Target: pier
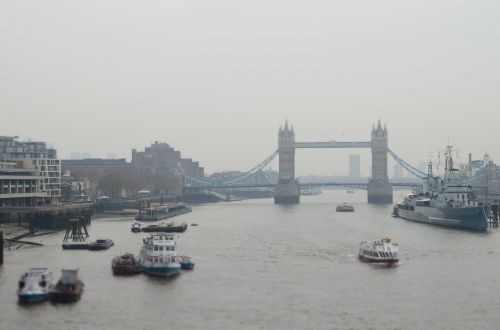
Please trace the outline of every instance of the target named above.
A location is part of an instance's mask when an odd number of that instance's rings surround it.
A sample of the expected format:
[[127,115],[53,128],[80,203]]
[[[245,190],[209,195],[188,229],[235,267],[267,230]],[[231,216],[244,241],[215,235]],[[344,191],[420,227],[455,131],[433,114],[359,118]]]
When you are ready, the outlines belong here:
[[68,228],[69,218],[82,217],[86,224],[90,224],[91,216],[93,212],[93,207],[92,203],[77,203],[73,204],[52,205],[29,207],[20,207],[0,208],[0,224],[6,223],[10,224],[14,223],[20,226],[28,224],[30,233],[33,234],[36,229],[47,229],[56,230],[66,228]]

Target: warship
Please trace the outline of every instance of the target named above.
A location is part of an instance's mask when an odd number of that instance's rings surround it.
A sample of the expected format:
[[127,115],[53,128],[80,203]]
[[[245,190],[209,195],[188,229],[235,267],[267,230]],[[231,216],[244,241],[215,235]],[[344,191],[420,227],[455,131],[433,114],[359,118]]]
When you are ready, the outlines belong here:
[[471,230],[486,231],[488,227],[488,217],[491,211],[489,206],[482,206],[474,200],[474,195],[472,191],[472,187],[465,182],[458,170],[454,167],[452,155],[452,147],[448,146],[445,155],[445,172],[443,178],[433,176],[432,171],[432,163],[429,161],[427,177],[423,179],[422,187],[406,196],[403,202],[399,203],[394,206],[393,215],[399,217],[409,220],[429,224],[448,227]]

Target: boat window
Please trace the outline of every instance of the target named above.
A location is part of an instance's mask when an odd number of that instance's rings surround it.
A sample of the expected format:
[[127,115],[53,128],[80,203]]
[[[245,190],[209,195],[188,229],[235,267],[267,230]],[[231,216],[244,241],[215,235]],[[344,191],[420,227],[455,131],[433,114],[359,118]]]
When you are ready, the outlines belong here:
[[162,247],[161,245],[159,248],[159,251],[163,251],[164,249],[163,245]]
[[154,251],[158,251],[158,246],[154,246]]

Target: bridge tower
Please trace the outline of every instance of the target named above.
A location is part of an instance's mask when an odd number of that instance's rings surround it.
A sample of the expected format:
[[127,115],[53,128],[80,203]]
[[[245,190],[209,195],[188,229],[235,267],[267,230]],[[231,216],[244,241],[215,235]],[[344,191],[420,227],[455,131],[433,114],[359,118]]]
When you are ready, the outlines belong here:
[[376,128],[372,127],[371,139],[372,161],[372,177],[368,184],[368,203],[384,204],[393,203],[393,190],[388,178],[387,162],[388,142],[388,134],[386,125],[382,128],[380,119]]
[[275,204],[295,204],[299,203],[300,197],[300,192],[298,183],[295,179],[295,134],[292,126],[290,130],[286,121],[283,129],[281,126],[278,133],[279,172],[279,178],[278,183],[275,187],[274,192],[274,200]]

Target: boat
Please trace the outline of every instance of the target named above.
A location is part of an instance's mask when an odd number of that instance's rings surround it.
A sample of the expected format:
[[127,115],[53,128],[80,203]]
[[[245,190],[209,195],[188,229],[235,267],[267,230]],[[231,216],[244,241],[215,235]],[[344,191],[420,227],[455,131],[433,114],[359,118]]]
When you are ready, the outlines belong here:
[[52,287],[49,291],[49,298],[51,302],[75,302],[79,300],[83,291],[84,285],[82,281],[78,277],[78,268],[67,268],[62,270],[62,276],[59,280],[56,285]]
[[339,212],[354,212],[354,208],[353,205],[345,203],[341,203],[343,204],[339,204],[336,208],[336,211]]
[[139,259],[139,263],[142,271],[147,274],[165,277],[171,276],[179,274],[181,267],[177,259],[176,252],[176,245],[175,236],[171,234],[159,233],[155,233],[143,239],[143,245],[140,252]]
[[49,291],[53,285],[53,279],[52,272],[45,268],[30,268],[28,271],[21,275],[19,282],[19,287],[17,291],[18,298],[18,302],[22,304],[29,303],[34,303],[46,301],[48,298]]
[[93,250],[102,250],[109,249],[112,245],[113,247],[114,243],[113,240],[109,239],[97,239],[97,240],[88,244],[88,249]]
[[393,265],[399,263],[399,247],[397,243],[393,243],[391,239],[387,237],[385,237],[380,240],[375,242],[370,242],[364,241],[360,243],[359,254],[359,259],[365,262],[380,264]]
[[482,206],[474,200],[474,195],[472,191],[472,187],[465,182],[460,175],[458,169],[454,168],[452,156],[452,147],[448,146],[445,154],[446,158],[444,178],[434,177],[432,173],[432,163],[429,161],[427,177],[423,179],[422,185],[404,198],[404,201],[395,205],[392,212],[394,216],[422,223],[453,228],[482,231],[486,231],[488,227],[488,220],[491,210],[489,206]]
[[127,253],[117,256],[112,259],[112,270],[114,275],[131,275],[140,273],[141,271],[138,261],[132,253]]
[[135,219],[139,221],[157,221],[187,213],[192,211],[191,207],[183,203],[169,203],[163,205],[140,209],[139,213]]
[[181,269],[187,270],[191,270],[193,269],[195,264],[194,263],[189,256],[179,256],[177,259],[181,267]]
[[141,232],[144,225],[143,222],[137,221],[133,223],[131,227],[131,231],[134,232]]
[[187,230],[187,225],[185,222],[178,224],[173,223],[175,222],[160,222],[159,224],[151,225],[142,228],[143,233],[144,232],[183,232]]
[[354,189],[348,189],[347,188],[346,193],[350,193],[350,194],[354,193]]
[[191,226],[198,226],[198,223],[193,222],[192,224],[191,222]]

